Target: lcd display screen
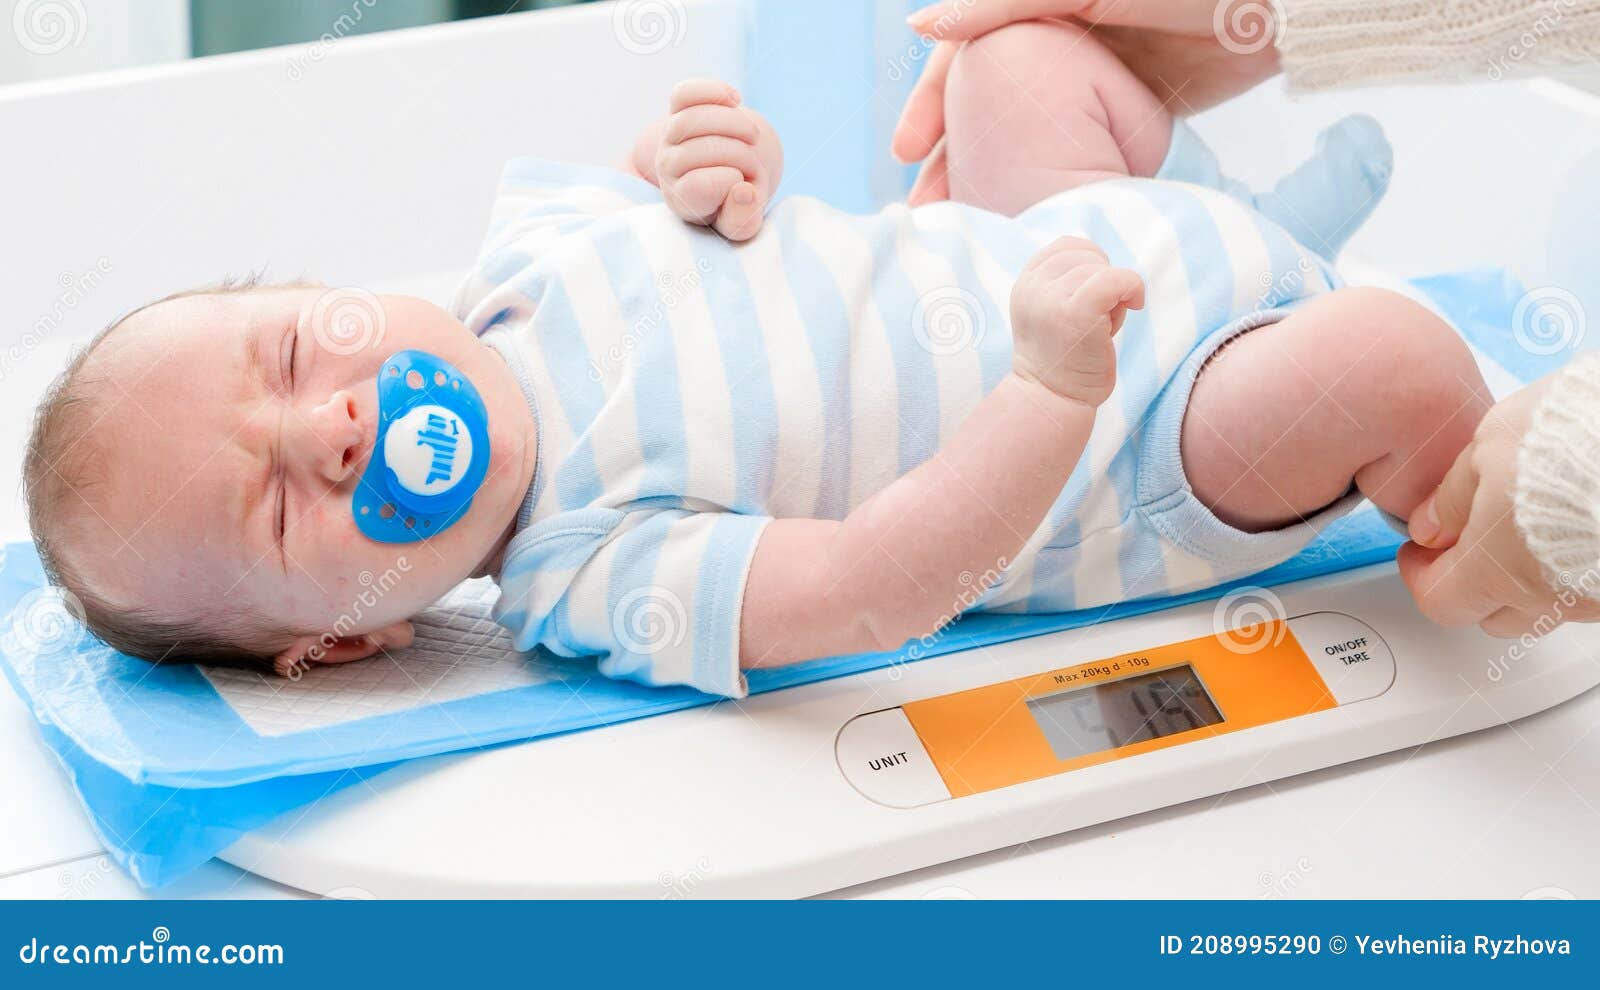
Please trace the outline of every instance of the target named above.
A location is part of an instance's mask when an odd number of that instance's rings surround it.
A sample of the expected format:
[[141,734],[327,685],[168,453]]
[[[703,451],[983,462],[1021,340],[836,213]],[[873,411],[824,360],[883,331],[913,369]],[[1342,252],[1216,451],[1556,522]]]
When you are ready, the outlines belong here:
[[1189,664],[1031,699],[1026,703],[1058,759],[1066,760],[1220,723],[1225,721],[1193,667]]

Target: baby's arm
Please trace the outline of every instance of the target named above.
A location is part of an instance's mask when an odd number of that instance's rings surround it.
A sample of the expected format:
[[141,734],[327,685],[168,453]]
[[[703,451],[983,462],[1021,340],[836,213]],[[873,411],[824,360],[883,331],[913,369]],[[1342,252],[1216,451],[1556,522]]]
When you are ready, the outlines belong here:
[[741,618],[741,662],[745,669],[780,665],[823,656],[894,649],[912,637],[932,632],[963,610],[962,598],[973,594],[972,575],[1003,570],[1041,523],[1083,453],[1097,410],[1115,384],[1116,357],[1112,340],[1129,308],[1143,308],[1143,282],[1135,272],[1110,267],[1104,254],[1088,241],[1065,237],[1034,257],[1012,291],[1011,305],[1015,352],[1013,370],[930,460],[869,499],[842,521],[784,519],[768,525],[754,556],[745,589]]
[[760,114],[741,105],[739,93],[727,83],[708,79],[691,79],[679,83],[671,93],[670,115],[649,126],[637,141],[625,169],[658,186],[671,210],[689,222],[712,227],[732,241],[748,240],[760,230],[763,213],[782,176],[783,162],[782,146],[772,125]]

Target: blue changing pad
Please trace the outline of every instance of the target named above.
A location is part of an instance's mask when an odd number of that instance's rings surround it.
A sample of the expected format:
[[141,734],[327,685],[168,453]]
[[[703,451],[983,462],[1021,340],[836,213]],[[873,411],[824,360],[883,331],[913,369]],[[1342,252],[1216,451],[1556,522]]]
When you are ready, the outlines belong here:
[[[258,826],[407,759],[559,734],[726,701],[690,690],[650,688],[598,676],[593,660],[564,660],[537,651],[522,658],[536,683],[441,701],[424,697],[412,708],[280,732],[230,694],[228,683],[257,676],[182,666],[158,667],[113,651],[74,626],[48,587],[31,543],[12,543],[0,558],[0,609],[11,616],[0,634],[0,667],[33,713],[44,739],[64,766],[106,850],[144,887],[158,886],[179,878]],[[752,695],[1202,600],[1227,591],[1220,589],[1072,613],[1028,616],[972,615],[953,624],[933,643],[890,653],[832,658],[748,675]],[[1373,510],[1364,510],[1340,520],[1300,556],[1252,579],[1249,584],[1280,584],[1392,558],[1400,539]],[[24,630],[42,627],[66,630],[43,640]],[[268,691],[285,689],[259,677]]]

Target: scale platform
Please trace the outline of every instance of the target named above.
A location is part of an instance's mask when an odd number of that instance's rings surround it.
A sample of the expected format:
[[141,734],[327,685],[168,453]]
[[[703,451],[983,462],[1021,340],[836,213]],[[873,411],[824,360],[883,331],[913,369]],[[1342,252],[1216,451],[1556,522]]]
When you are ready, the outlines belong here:
[[815,894],[1509,722],[1560,704],[1600,683],[1600,628],[1569,625],[1529,648],[1469,630],[1442,630],[1421,619],[1390,564],[1273,589],[1285,618],[1229,629],[1211,602],[894,667],[748,699],[484,752],[417,761],[274,822],[233,845],[223,859],[301,890],[336,896],[419,897],[783,897]]

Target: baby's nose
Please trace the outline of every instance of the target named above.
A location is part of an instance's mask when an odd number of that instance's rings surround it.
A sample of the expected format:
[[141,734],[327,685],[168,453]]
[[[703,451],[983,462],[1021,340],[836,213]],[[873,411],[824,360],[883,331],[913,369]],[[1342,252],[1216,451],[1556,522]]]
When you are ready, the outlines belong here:
[[364,432],[355,400],[349,392],[340,390],[310,411],[308,425],[309,436],[303,450],[311,468],[326,481],[336,484],[346,479],[355,468],[361,455]]

